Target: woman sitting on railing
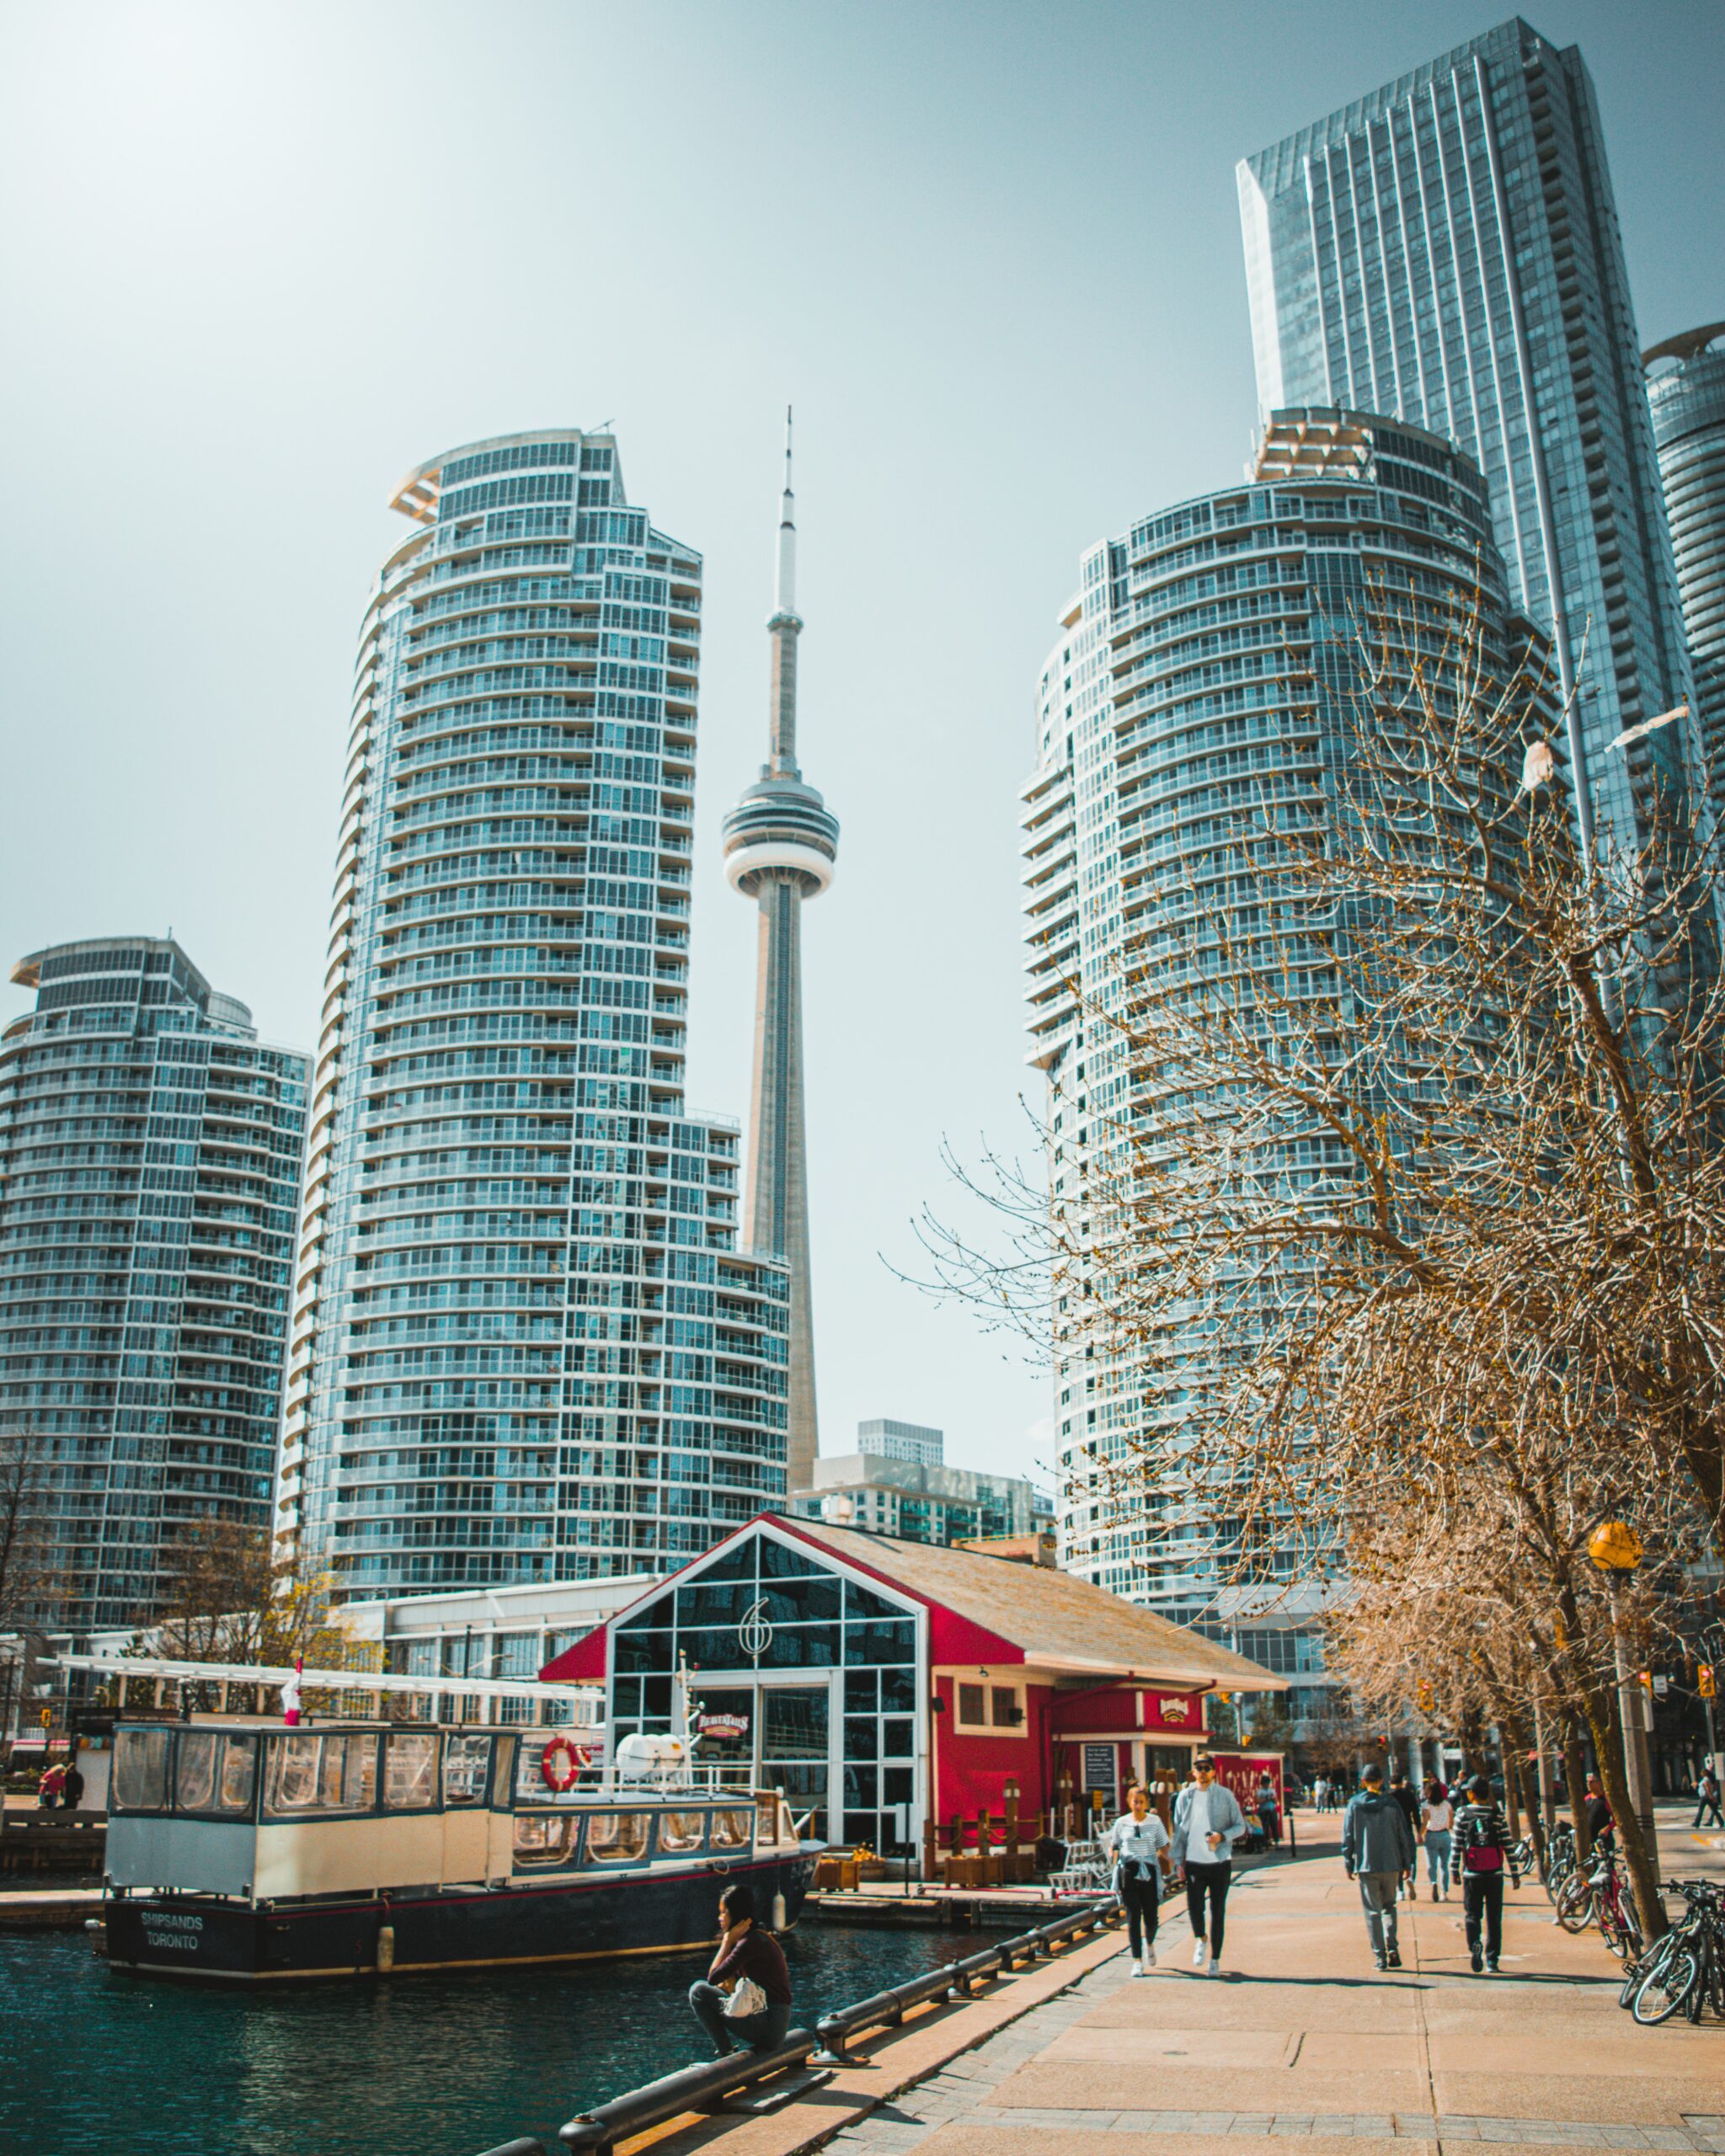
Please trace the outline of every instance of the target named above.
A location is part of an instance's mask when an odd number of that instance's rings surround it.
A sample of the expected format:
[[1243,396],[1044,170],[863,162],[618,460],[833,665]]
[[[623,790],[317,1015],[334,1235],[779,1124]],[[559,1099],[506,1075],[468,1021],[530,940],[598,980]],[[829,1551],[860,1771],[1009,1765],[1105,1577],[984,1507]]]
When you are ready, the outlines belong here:
[[720,1940],[708,1979],[692,1985],[687,1997],[697,2019],[713,2041],[715,2057],[727,2057],[739,2045],[757,2051],[772,2051],[784,2041],[790,2021],[791,1993],[787,1964],[777,1940],[756,1927],[754,1895],[746,1883],[727,1886],[719,1900]]

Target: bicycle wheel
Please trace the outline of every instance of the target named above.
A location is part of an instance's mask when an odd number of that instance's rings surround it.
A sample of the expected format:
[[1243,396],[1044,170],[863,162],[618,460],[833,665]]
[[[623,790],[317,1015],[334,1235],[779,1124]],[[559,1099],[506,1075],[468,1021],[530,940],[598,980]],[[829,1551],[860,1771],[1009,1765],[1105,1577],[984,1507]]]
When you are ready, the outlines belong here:
[[1637,1988],[1656,1968],[1668,1961],[1678,1942],[1680,1935],[1674,1931],[1666,1934],[1644,1958],[1632,1960],[1626,1969],[1618,1999],[1620,2007],[1626,2009],[1630,2006]]
[[1701,1980],[1701,1959],[1694,1945],[1686,1940],[1678,1943],[1665,1960],[1651,1960],[1630,2004],[1632,2017],[1640,2025],[1659,2025],[1682,2008]]
[[1594,1918],[1593,1897],[1589,1882],[1578,1872],[1567,1879],[1556,1897],[1556,1916],[1557,1923],[1568,1932],[1577,1935],[1584,1930]]

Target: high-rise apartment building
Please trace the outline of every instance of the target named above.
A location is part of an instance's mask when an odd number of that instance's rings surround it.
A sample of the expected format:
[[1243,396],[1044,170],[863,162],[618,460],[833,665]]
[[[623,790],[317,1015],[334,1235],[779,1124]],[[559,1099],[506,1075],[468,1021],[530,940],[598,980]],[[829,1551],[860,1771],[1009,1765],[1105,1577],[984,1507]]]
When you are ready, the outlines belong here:
[[267,1531],[286,1347],[296,1211],[306,1125],[308,1058],[259,1042],[246,1006],[213,990],[175,941],[134,936],[72,942],[34,953],[13,968],[13,981],[35,990],[35,1007],[0,1035],[0,1438],[7,1453],[12,1617],[74,1630],[128,1625],[158,1613],[172,1595],[179,1542],[208,1520]]
[[1687,718],[1616,749],[1620,734],[1676,706],[1688,689],[1683,632],[1622,247],[1593,86],[1577,48],[1559,50],[1516,18],[1243,160],[1238,174],[1260,406],[1343,405],[1408,420],[1454,442],[1479,464],[1489,485],[1495,534],[1517,605],[1552,633],[1561,686],[1577,691],[1567,741],[1579,810],[1620,846],[1644,842],[1661,787],[1685,788],[1699,748]]
[[[1250,999],[1254,908],[1263,899],[1251,851],[1264,814],[1321,830],[1336,812],[1361,682],[1360,632],[1386,622],[1381,705],[1392,706],[1411,664],[1414,617],[1430,654],[1477,611],[1488,673],[1510,681],[1530,644],[1541,664],[1545,640],[1513,611],[1478,468],[1429,432],[1369,415],[1306,408],[1272,414],[1248,482],[1160,511],[1090,550],[1037,692],[1037,771],[1023,791],[1023,846],[1034,1063],[1045,1071],[1050,1200],[1079,1245],[1130,1170],[1134,1143],[1155,1143],[1190,1111],[1171,1075],[1134,1061],[1129,1029],[1114,1025],[1133,964],[1154,969],[1159,989],[1212,993],[1219,967],[1233,968],[1233,994]],[[1319,1589],[1289,1587],[1303,1572],[1294,1546],[1271,1553],[1274,1615],[1222,1582],[1230,1556],[1178,1484],[1183,1403],[1205,1380],[1213,1332],[1168,1342],[1153,1365],[1141,1342],[1120,1345],[1063,1308],[1055,1314],[1058,1503],[1064,1567],[1102,1586],[1222,1630],[1242,1622],[1306,1628],[1289,1668],[1313,1667]],[[1290,1133],[1284,1158],[1291,1193],[1343,1167],[1335,1139],[1316,1128]],[[1147,1456],[1159,1464],[1156,1496],[1119,1473]]]
[[833,877],[839,825],[819,792],[804,781],[797,755],[797,659],[803,623],[795,606],[795,525],[788,413],[785,471],[777,541],[775,607],[768,623],[772,648],[768,761],[724,822],[725,868],[731,887],[756,902],[758,946],[752,1077],[743,1220],[744,1246],[783,1257],[790,1275],[788,1469],[793,1489],[807,1485],[819,1448],[812,1321],[801,976],[801,919],[804,903],[825,891]]
[[1644,354],[1649,402],[1696,694],[1699,729],[1715,797],[1725,808],[1725,323],[1716,323],[1667,340]]
[[473,443],[419,467],[393,498],[413,531],[387,560],[361,632],[322,1036],[315,1077],[279,1511],[282,1535],[331,1567],[344,1596],[654,1570],[784,1497],[787,1267],[737,1251],[738,1131],[685,1108],[684,1070],[702,571],[700,558],[628,501],[612,435],[549,429]]
[[890,1418],[873,1418],[857,1424],[857,1451],[863,1454],[927,1465],[940,1465],[943,1460],[943,1433],[938,1428],[913,1425]]

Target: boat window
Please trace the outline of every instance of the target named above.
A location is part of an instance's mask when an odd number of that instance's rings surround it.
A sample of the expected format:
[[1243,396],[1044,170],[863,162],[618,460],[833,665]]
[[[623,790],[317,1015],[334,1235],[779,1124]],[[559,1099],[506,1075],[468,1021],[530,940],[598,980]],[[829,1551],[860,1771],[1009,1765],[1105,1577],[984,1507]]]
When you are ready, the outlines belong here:
[[273,1814],[314,1810],[318,1803],[318,1769],[323,1739],[316,1732],[295,1731],[274,1739],[265,1808]]
[[[517,1798],[547,1803],[574,1803],[582,1793],[590,1794],[598,1777],[595,1764],[602,1764],[603,1751],[600,1740],[566,1729],[554,1729],[521,1736],[519,1741],[515,1769],[515,1792]],[[542,1764],[546,1749],[553,1743],[569,1744],[570,1758],[566,1761],[560,1753],[553,1759],[553,1770],[561,1780],[573,1763],[576,1778],[567,1789],[557,1789],[545,1780]]]
[[222,1741],[216,1793],[216,1808],[224,1812],[248,1813],[251,1809],[255,1778],[257,1746],[249,1736],[223,1735]]
[[660,1814],[659,1847],[661,1853],[680,1852],[698,1849],[703,1838],[706,1814],[699,1811],[669,1811]]
[[446,1738],[444,1766],[444,1799],[446,1806],[468,1806],[484,1803],[491,1742],[489,1736],[453,1732]]
[[777,1793],[760,1795],[756,1800],[756,1840],[763,1845],[771,1845],[777,1838],[777,1814],[779,1801]]
[[217,1733],[214,1729],[181,1731],[175,1774],[175,1806],[179,1811],[202,1812],[212,1808],[216,1769]]
[[713,1846],[722,1849],[745,1848],[751,1844],[753,1814],[750,1808],[737,1807],[721,1810],[713,1813]]
[[169,1732],[165,1729],[121,1730],[117,1737],[114,1765],[112,1797],[115,1808],[124,1811],[156,1811],[164,1809],[168,1801],[167,1775]]
[[438,1737],[433,1732],[393,1732],[387,1738],[385,1778],[385,1804],[387,1808],[408,1810],[430,1808],[436,1805],[435,1767]]
[[377,1740],[374,1735],[296,1730],[273,1738],[265,1796],[266,1815],[276,1817],[312,1812],[370,1810],[375,1801]]
[[565,1813],[526,1813],[516,1816],[514,1827],[515,1863],[521,1867],[555,1865],[567,1861],[574,1854],[579,1830],[579,1817]]
[[596,1813],[590,1817],[587,1841],[587,1858],[593,1862],[638,1861],[644,1857],[647,1849],[650,1815],[645,1812]]
[[174,1807],[182,1812],[249,1812],[254,1778],[255,1751],[254,1739],[211,1728],[195,1728],[179,1732],[175,1773]]
[[377,1764],[377,1738],[371,1733],[341,1735],[324,1734],[321,1785],[324,1808],[350,1810],[372,1808],[376,1801]]

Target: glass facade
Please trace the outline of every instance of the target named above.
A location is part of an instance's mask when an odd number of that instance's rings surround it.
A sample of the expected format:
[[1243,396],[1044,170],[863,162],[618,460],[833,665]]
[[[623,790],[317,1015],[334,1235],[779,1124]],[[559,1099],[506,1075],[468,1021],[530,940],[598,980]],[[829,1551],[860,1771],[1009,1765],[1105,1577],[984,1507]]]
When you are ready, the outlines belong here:
[[[1251,482],[1156,514],[1090,552],[1037,694],[1038,770],[1023,791],[1023,867],[1034,1063],[1044,1070],[1049,1198],[1076,1244],[1090,1240],[1097,1193],[1130,1183],[1130,1145],[1174,1134],[1190,1105],[1164,1073],[1134,1060],[1129,1038],[1102,1015],[1122,1008],[1128,960],[1198,1000],[1225,965],[1239,976],[1272,898],[1252,862],[1263,818],[1320,830],[1338,816],[1362,678],[1361,627],[1386,622],[1384,702],[1392,703],[1419,654],[1429,679],[1443,666],[1444,637],[1477,614],[1488,674],[1503,683],[1549,656],[1544,637],[1513,611],[1478,468],[1433,435],[1361,414],[1300,408],[1271,415]],[[1157,1349],[1115,1346],[1064,1305],[1055,1310],[1055,1403],[1062,1566],[1070,1572],[1223,1637],[1246,1613],[1221,1592],[1231,1558],[1178,1480],[1183,1406],[1206,1380],[1215,1341],[1204,1325]],[[1290,1195],[1346,1171],[1337,1139],[1316,1128],[1290,1133],[1281,1159]],[[1121,1497],[1115,1475],[1147,1456],[1160,1463],[1161,1497]],[[1264,1559],[1274,1582],[1304,1579],[1306,1555],[1291,1537]],[[1332,998],[1339,984],[1316,958],[1299,993]],[[1284,1622],[1320,1606],[1278,1587]]]
[[174,941],[137,937],[78,942],[35,953],[16,966],[12,979],[36,990],[36,1007],[0,1037],[0,1430],[24,1446],[24,1530],[29,1546],[26,1620],[70,1630],[130,1625],[158,1613],[172,1582],[176,1540],[205,1519],[267,1529],[286,1345],[296,1209],[306,1125],[308,1059],[259,1042],[245,1006],[215,991]]
[[749,1763],[766,1785],[782,1789],[794,1815],[813,1814],[807,1834],[884,1849],[895,1837],[884,1806],[918,1804],[918,1730],[927,1713],[920,1687],[917,1605],[845,1573],[793,1542],[758,1528],[693,1569],[612,1627],[610,1705],[617,1736],[670,1731],[674,1673],[690,1672],[690,1717],[699,1759]]
[[344,1595],[625,1573],[696,1552],[784,1494],[787,1270],[736,1251],[737,1129],[687,1113],[683,1093],[702,565],[628,501],[612,436],[553,430],[474,444],[419,468],[394,499],[415,529],[387,563],[362,627],[324,1016],[313,1094],[279,1513],[281,1531],[330,1566]]
[[1725,323],[1716,323],[1669,340],[1647,354],[1648,395],[1694,681],[1699,728],[1716,801],[1725,810]]
[[1260,406],[1346,405],[1413,422],[1453,441],[1480,465],[1489,485],[1495,532],[1517,605],[1553,634],[1560,680],[1579,697],[1571,762],[1583,760],[1599,839],[1643,844],[1660,787],[1686,788],[1698,750],[1691,730],[1672,724],[1622,750],[1610,746],[1622,730],[1674,707],[1688,689],[1683,632],[1624,258],[1593,86],[1577,49],[1555,49],[1518,18],[1242,162],[1239,182]]

